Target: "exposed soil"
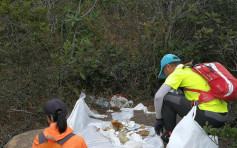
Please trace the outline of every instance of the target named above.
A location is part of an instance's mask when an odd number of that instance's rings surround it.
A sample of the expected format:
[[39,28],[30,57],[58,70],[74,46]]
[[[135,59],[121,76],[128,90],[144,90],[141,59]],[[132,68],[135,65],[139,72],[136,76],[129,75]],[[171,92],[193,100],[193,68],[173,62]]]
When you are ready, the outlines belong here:
[[144,112],[142,111],[134,111],[134,116],[135,117],[131,118],[131,120],[136,122],[136,123],[145,125],[150,126],[154,126],[154,125],[156,121],[156,119],[155,114],[144,114]]

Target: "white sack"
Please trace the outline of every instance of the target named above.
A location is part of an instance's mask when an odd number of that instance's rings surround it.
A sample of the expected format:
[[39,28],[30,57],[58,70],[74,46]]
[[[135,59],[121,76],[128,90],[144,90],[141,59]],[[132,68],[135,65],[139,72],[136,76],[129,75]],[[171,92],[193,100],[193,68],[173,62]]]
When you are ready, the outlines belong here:
[[101,118],[105,118],[107,117],[106,115],[102,115],[96,114],[91,111],[87,105],[84,100],[86,96],[84,93],[81,93],[80,97],[76,103],[73,110],[72,111],[68,119],[67,120],[68,125],[75,131],[77,132],[81,132],[89,123],[94,122],[100,122],[100,120],[97,120],[89,117]]
[[[139,139],[139,145],[134,145],[129,148],[140,148],[142,144],[142,148],[164,148],[163,142],[162,141],[160,137],[156,135],[153,127],[148,127],[148,131],[150,132],[149,136],[148,136],[141,141],[141,139],[135,136],[129,141],[128,141],[127,145],[122,145],[119,140],[114,133],[112,129],[108,131],[104,131],[103,129],[110,126],[110,121],[105,122],[105,121],[100,120],[91,118],[90,117],[100,118],[104,118],[107,116],[93,113],[89,108],[85,102],[84,100],[86,96],[86,95],[82,93],[80,97],[76,103],[72,112],[67,120],[68,125],[74,130],[74,133],[79,135],[83,137],[88,147],[89,148],[126,148],[127,146],[131,146],[131,144],[133,144],[138,143],[137,139]],[[128,109],[120,115],[125,116],[130,119],[131,115],[131,113],[135,109],[131,108],[133,109]],[[144,108],[144,106],[141,107]],[[100,130],[97,129],[100,128]]]
[[194,120],[196,113],[196,106],[194,106],[188,114],[177,124],[172,133],[168,143],[167,148],[218,148],[218,144],[217,146],[208,136],[199,124]]
[[111,148],[114,146],[113,145],[109,139],[105,137],[99,132],[95,131],[98,129],[94,126],[90,126],[88,125],[92,123],[96,123],[100,124],[104,122],[103,121],[91,118],[89,117],[91,116],[99,118],[105,118],[106,116],[104,115],[94,114],[89,108],[85,102],[84,99],[86,96],[83,92],[80,96],[80,97],[76,103],[72,112],[67,120],[68,126],[70,126],[74,131],[74,133],[79,135],[83,137],[85,140],[88,147],[89,148]]

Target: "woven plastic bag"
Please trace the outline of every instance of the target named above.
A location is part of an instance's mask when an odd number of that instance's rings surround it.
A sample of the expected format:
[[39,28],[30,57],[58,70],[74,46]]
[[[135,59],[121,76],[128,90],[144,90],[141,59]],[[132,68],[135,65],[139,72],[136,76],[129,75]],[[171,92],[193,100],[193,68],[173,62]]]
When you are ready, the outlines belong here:
[[169,142],[166,148],[218,148],[218,145],[209,138],[209,137],[202,128],[194,119],[196,115],[196,111],[197,107],[195,105],[191,110],[176,126],[173,131],[169,140]]

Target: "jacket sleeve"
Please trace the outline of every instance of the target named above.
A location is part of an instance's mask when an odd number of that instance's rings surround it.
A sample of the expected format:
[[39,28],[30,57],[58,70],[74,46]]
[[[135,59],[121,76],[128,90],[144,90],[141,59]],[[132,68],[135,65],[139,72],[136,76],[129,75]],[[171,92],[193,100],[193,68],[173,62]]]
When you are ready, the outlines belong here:
[[39,140],[38,135],[37,135],[34,140],[32,147],[33,148],[37,148],[39,145]]
[[161,108],[162,110],[163,100],[164,98],[167,93],[171,90],[171,86],[167,85],[168,84],[163,84],[160,88],[155,95],[154,102],[155,109],[156,113],[156,118],[158,119],[162,119]]
[[88,148],[86,144],[84,139],[82,139],[82,148]]

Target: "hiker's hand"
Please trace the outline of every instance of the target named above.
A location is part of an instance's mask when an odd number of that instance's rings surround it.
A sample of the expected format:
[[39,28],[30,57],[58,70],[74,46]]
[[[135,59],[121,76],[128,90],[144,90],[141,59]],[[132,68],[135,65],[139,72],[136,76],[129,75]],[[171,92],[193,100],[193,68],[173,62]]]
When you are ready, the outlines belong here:
[[154,128],[155,128],[155,131],[157,135],[160,135],[160,133],[163,133],[163,119],[156,119],[157,121]]

